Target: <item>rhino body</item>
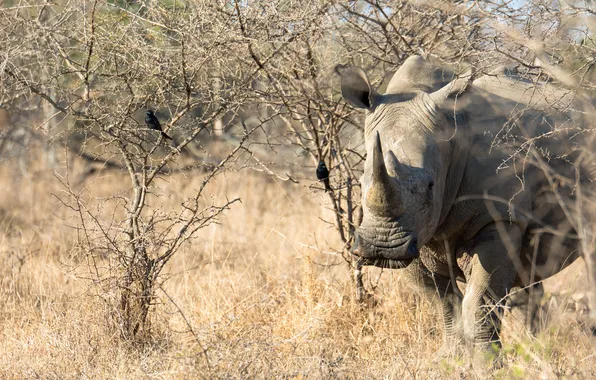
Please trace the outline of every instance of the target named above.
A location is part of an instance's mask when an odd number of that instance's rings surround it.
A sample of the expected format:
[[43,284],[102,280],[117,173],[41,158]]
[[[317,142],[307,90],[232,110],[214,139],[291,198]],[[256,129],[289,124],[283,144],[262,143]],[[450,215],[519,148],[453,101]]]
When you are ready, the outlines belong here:
[[[567,214],[575,211],[573,188],[560,173],[566,173],[573,181],[577,177],[572,163],[582,146],[583,114],[573,108],[573,95],[551,85],[535,85],[510,76],[502,69],[474,80],[470,76],[457,78],[447,70],[439,68],[420,57],[410,57],[395,74],[383,96],[373,88],[363,70],[353,67],[342,75],[342,95],[351,105],[366,109],[365,138],[367,157],[361,181],[363,220],[357,232],[357,243],[354,252],[363,264],[392,268],[407,268],[421,283],[439,294],[443,302],[447,338],[465,341],[471,347],[499,345],[500,315],[504,300],[514,286],[541,291],[540,281],[556,273],[580,256],[579,240]],[[456,278],[466,283],[465,295],[461,294],[455,282]]]

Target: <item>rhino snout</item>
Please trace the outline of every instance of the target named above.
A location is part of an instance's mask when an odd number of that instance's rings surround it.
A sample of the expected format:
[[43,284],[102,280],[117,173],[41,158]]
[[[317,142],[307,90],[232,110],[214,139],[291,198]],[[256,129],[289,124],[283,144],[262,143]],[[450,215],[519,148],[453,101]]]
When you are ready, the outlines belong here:
[[368,261],[378,259],[401,260],[411,260],[419,257],[419,249],[417,239],[413,234],[405,233],[397,234],[393,236],[384,236],[376,235],[370,231],[360,229],[356,233],[356,239],[355,248],[353,254]]

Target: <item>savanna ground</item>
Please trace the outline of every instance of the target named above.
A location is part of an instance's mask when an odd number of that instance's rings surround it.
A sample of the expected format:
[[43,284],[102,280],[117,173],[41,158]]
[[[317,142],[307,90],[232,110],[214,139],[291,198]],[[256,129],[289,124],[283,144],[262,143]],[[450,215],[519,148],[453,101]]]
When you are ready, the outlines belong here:
[[[332,223],[326,195],[306,179],[297,184],[275,180],[253,171],[228,172],[209,185],[210,196],[216,201],[241,197],[242,203],[235,204],[218,223],[210,226],[170,262],[150,317],[151,326],[146,335],[135,342],[123,340],[108,318],[111,309],[96,293],[97,285],[87,279],[91,263],[74,255],[76,217],[55,198],[63,190],[52,170],[44,169],[42,164],[34,161],[24,173],[15,163],[1,166],[0,217],[0,306],[0,377],[5,379],[140,378],[475,378],[469,359],[462,357],[436,359],[435,354],[442,344],[442,318],[434,302],[417,294],[397,271],[366,270],[367,287],[374,290],[375,306],[361,307],[355,302],[352,281],[345,261],[334,252],[341,245]],[[548,282],[544,304],[549,310],[541,332],[535,338],[508,315],[501,366],[491,371],[496,378],[593,378],[596,374],[595,340],[585,319],[583,262],[579,262]],[[202,182],[200,173],[175,174],[160,183],[160,201],[165,209],[193,191]],[[97,199],[127,189],[119,187],[127,174],[116,171],[103,171],[78,185],[81,190],[86,186]]]

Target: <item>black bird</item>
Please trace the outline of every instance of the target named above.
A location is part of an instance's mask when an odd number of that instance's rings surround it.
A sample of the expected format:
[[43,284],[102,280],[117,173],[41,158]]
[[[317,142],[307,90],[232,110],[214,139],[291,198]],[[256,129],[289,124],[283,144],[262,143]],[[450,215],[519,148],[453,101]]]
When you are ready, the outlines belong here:
[[316,172],[317,179],[324,182],[326,192],[331,191],[330,183],[329,178],[329,171],[326,166],[324,161],[322,160],[321,160],[318,165]]
[[147,110],[145,119],[145,123],[148,128],[154,130],[159,131],[164,138],[167,139],[172,140],[172,138],[165,133],[162,129],[161,125],[159,121],[152,110]]

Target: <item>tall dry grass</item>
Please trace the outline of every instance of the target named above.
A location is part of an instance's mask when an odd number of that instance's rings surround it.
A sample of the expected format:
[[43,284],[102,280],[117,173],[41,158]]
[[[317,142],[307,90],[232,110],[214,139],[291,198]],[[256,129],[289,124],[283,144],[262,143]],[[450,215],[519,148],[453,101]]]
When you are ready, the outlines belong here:
[[[469,358],[456,355],[442,359],[434,357],[442,342],[442,318],[434,301],[418,295],[398,271],[367,270],[368,288],[374,288],[376,304],[361,308],[353,301],[353,285],[344,261],[332,251],[341,246],[334,230],[326,196],[305,186],[280,182],[253,172],[228,173],[210,185],[210,195],[216,201],[239,196],[242,200],[217,224],[204,229],[196,240],[176,256],[170,264],[151,319],[151,335],[138,343],[124,342],[108,322],[109,308],[97,297],[85,277],[86,265],[73,260],[74,230],[68,227],[77,221],[53,196],[61,190],[51,172],[33,168],[24,176],[4,165],[0,170],[0,378],[10,379],[129,378],[474,378]],[[548,319],[542,332],[533,338],[509,315],[504,341],[503,359],[490,373],[498,378],[593,378],[596,374],[595,342],[588,325],[584,323],[581,294],[584,285],[583,263],[577,263],[547,284]],[[171,207],[201,184],[199,174],[175,175],[162,182],[160,197],[150,200]],[[125,191],[126,175],[112,171],[100,173],[88,188],[96,195]]]

